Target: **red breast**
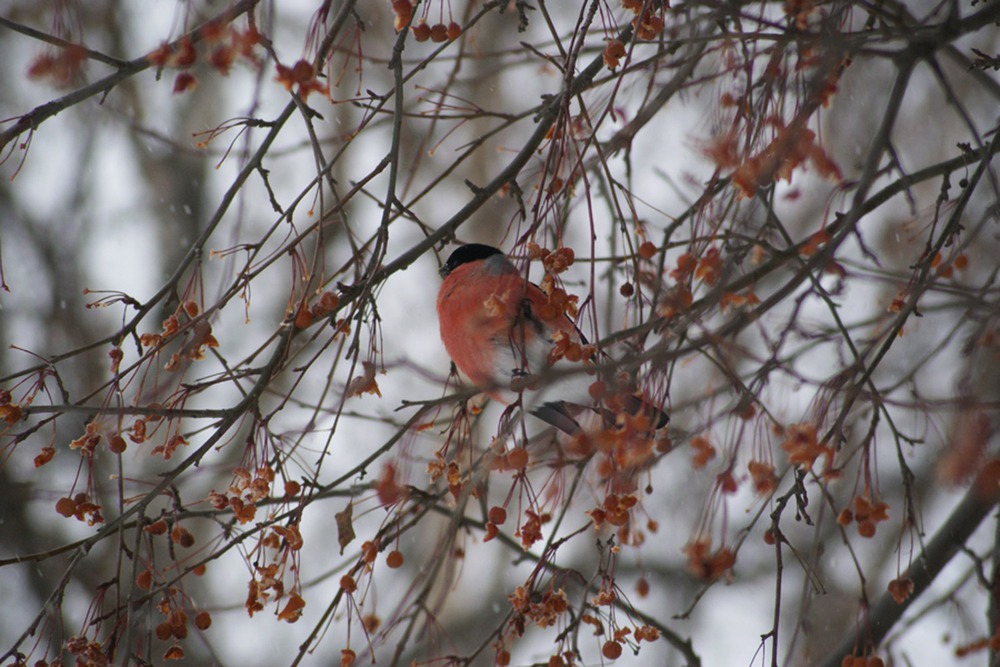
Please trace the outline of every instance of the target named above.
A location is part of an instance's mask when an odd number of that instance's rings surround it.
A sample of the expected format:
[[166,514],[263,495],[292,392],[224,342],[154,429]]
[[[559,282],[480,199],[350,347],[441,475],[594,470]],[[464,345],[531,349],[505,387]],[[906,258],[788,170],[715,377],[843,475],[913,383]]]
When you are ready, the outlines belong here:
[[502,390],[509,384],[512,367],[503,371],[497,367],[506,350],[511,350],[511,360],[517,343],[512,332],[525,296],[527,282],[503,255],[498,252],[487,257],[475,259],[450,267],[446,264],[442,271],[447,273],[438,295],[437,306],[441,338],[450,357],[473,384],[498,401],[509,403],[513,399]]

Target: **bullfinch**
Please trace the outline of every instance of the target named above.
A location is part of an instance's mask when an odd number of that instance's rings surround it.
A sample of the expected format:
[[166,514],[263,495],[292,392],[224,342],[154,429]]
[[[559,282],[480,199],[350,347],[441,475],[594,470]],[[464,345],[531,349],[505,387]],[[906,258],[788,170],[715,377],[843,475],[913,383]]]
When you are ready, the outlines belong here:
[[[606,422],[614,423],[616,415],[608,410],[595,408],[588,391],[593,380],[577,365],[574,372],[558,373],[560,382],[547,382],[543,374],[553,366],[557,342],[587,346],[587,341],[571,319],[562,312],[550,317],[542,315],[553,312],[545,293],[527,280],[500,250],[491,246],[472,243],[457,248],[439,270],[443,279],[436,303],[442,342],[454,363],[476,387],[497,401],[509,405],[521,398],[523,408],[563,432],[574,434],[582,430],[577,418],[587,410],[602,414]],[[665,412],[628,393],[620,402],[624,411],[634,414],[644,411],[654,429],[664,427],[669,419]],[[538,387],[532,381],[533,377],[542,380]]]

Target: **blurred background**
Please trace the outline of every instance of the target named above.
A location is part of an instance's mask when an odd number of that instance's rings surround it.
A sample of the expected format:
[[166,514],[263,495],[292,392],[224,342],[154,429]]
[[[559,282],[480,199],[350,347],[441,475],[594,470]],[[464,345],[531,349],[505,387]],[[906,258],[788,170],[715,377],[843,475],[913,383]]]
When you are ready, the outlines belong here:
[[[957,2],[420,2],[37,2],[2,0],[0,8],[0,601],[0,664],[190,664],[649,665],[839,665],[843,647],[869,664],[984,664],[997,654],[994,497],[998,393],[997,128],[1000,6]],[[671,413],[668,431],[649,438],[622,428],[574,440],[474,395],[450,368],[435,318],[438,268],[457,243],[499,246],[536,283],[547,278],[577,300],[569,311],[586,337],[608,351],[632,384]],[[557,272],[543,258],[559,248],[573,249],[573,264]],[[922,559],[927,543],[950,537],[954,549]],[[877,603],[895,597],[901,620]]]

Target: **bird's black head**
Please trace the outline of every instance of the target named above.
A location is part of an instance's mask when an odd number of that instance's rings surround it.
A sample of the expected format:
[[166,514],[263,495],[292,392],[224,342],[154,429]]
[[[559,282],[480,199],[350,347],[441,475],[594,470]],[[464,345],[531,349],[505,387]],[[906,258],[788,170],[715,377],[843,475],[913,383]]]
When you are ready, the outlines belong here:
[[485,259],[494,255],[503,254],[500,250],[494,247],[483,244],[473,243],[461,246],[453,251],[447,260],[439,270],[440,276],[445,277],[462,264]]

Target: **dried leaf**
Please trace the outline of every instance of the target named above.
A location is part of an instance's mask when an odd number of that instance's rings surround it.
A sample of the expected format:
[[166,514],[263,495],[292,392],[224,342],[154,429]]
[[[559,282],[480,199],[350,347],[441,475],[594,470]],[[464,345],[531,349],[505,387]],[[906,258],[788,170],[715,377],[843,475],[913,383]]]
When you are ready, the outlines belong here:
[[356,537],[352,522],[353,506],[350,502],[344,510],[335,514],[335,519],[338,530],[338,541],[341,548],[340,554],[343,555],[345,549]]

